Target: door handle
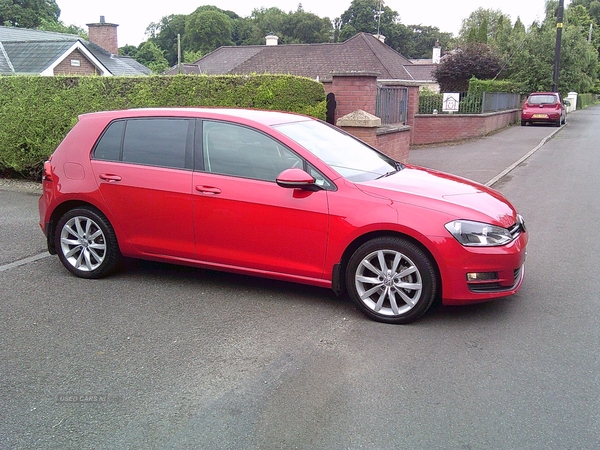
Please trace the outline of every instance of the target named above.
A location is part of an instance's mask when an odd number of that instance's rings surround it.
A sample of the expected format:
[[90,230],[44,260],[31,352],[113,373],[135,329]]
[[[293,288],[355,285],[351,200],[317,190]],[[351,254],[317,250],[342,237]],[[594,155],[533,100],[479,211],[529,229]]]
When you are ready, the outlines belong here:
[[121,181],[121,176],[110,174],[100,174],[99,177],[101,179],[108,182],[114,182]]
[[216,195],[221,193],[222,192],[220,188],[209,186],[202,185],[198,185],[195,187],[196,191],[197,191],[203,194]]

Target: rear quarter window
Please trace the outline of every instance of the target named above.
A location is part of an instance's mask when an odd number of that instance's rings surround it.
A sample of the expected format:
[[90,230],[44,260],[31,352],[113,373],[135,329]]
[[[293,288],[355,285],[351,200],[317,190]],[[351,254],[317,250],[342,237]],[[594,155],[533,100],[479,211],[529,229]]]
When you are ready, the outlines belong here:
[[123,135],[125,128],[125,121],[117,121],[111,123],[107,128],[96,145],[93,156],[96,159],[114,161],[119,161],[120,157]]

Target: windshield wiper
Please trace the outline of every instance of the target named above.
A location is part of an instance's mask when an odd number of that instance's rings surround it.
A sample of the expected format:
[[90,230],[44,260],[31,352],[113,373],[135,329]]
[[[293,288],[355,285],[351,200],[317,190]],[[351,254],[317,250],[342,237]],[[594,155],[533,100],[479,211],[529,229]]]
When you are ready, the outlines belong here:
[[396,169],[388,172],[378,177],[377,179],[384,178],[394,174],[397,173],[405,168],[404,164],[397,162],[395,164]]

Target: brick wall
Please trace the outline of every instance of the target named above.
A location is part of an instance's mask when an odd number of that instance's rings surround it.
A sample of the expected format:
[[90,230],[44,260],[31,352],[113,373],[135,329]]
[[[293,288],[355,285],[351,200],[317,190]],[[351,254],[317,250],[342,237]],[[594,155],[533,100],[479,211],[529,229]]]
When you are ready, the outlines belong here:
[[342,129],[357,138],[377,149],[399,162],[408,162],[411,135],[410,131],[410,127],[388,127],[353,127],[343,126]]
[[[456,114],[449,114],[428,115],[418,114],[419,98],[418,86],[408,86],[408,106],[406,127],[381,127],[377,128],[343,127],[348,132],[399,161],[405,162],[408,158],[410,145],[422,145],[456,141],[484,136],[515,123],[519,120],[520,110],[511,110],[494,113],[472,115]],[[349,73],[334,73],[331,82],[324,83],[326,93],[334,92],[336,101],[335,124],[339,118],[360,110],[374,115],[376,110],[377,84],[377,74],[365,72],[351,72]]]
[[[54,75],[98,75],[99,73],[97,69],[80,50],[76,49],[58,64],[54,69]],[[79,66],[75,65],[77,60],[79,62]]]
[[411,137],[411,127],[401,127],[388,132],[385,128],[379,129],[377,133],[377,141],[375,147],[395,160],[404,163],[408,162]]
[[492,132],[506,127],[518,121],[520,116],[520,110],[509,110],[495,113],[481,114],[449,114],[427,115],[421,114],[414,117],[412,137],[412,144],[417,145],[421,145],[448,142],[485,136]]

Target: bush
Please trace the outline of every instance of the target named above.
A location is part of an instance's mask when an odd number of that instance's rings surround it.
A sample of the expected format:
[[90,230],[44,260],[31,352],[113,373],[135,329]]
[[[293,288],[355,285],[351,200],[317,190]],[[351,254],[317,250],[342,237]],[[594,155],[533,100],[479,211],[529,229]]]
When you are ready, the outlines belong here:
[[480,94],[484,92],[490,92],[494,93],[496,92],[519,93],[524,93],[522,84],[520,83],[508,80],[481,80],[474,77],[469,80],[469,85],[468,90],[469,94]]
[[290,111],[325,119],[326,107],[324,85],[311,79],[288,75],[216,76],[179,76],[116,77],[0,77],[0,173],[17,175],[29,178],[38,178],[45,161],[76,122],[79,114],[107,110],[146,107],[185,107],[214,106],[237,107]]
[[488,45],[475,43],[466,45],[463,49],[457,50],[444,56],[436,68],[433,72],[434,77],[440,86],[441,92],[466,92],[469,87],[469,80],[473,77],[481,79],[494,79],[500,72],[502,68],[502,64],[500,59]]
[[590,93],[586,93],[588,94],[579,94],[577,97],[577,109],[582,109],[594,104],[598,103],[597,99],[595,94]]

